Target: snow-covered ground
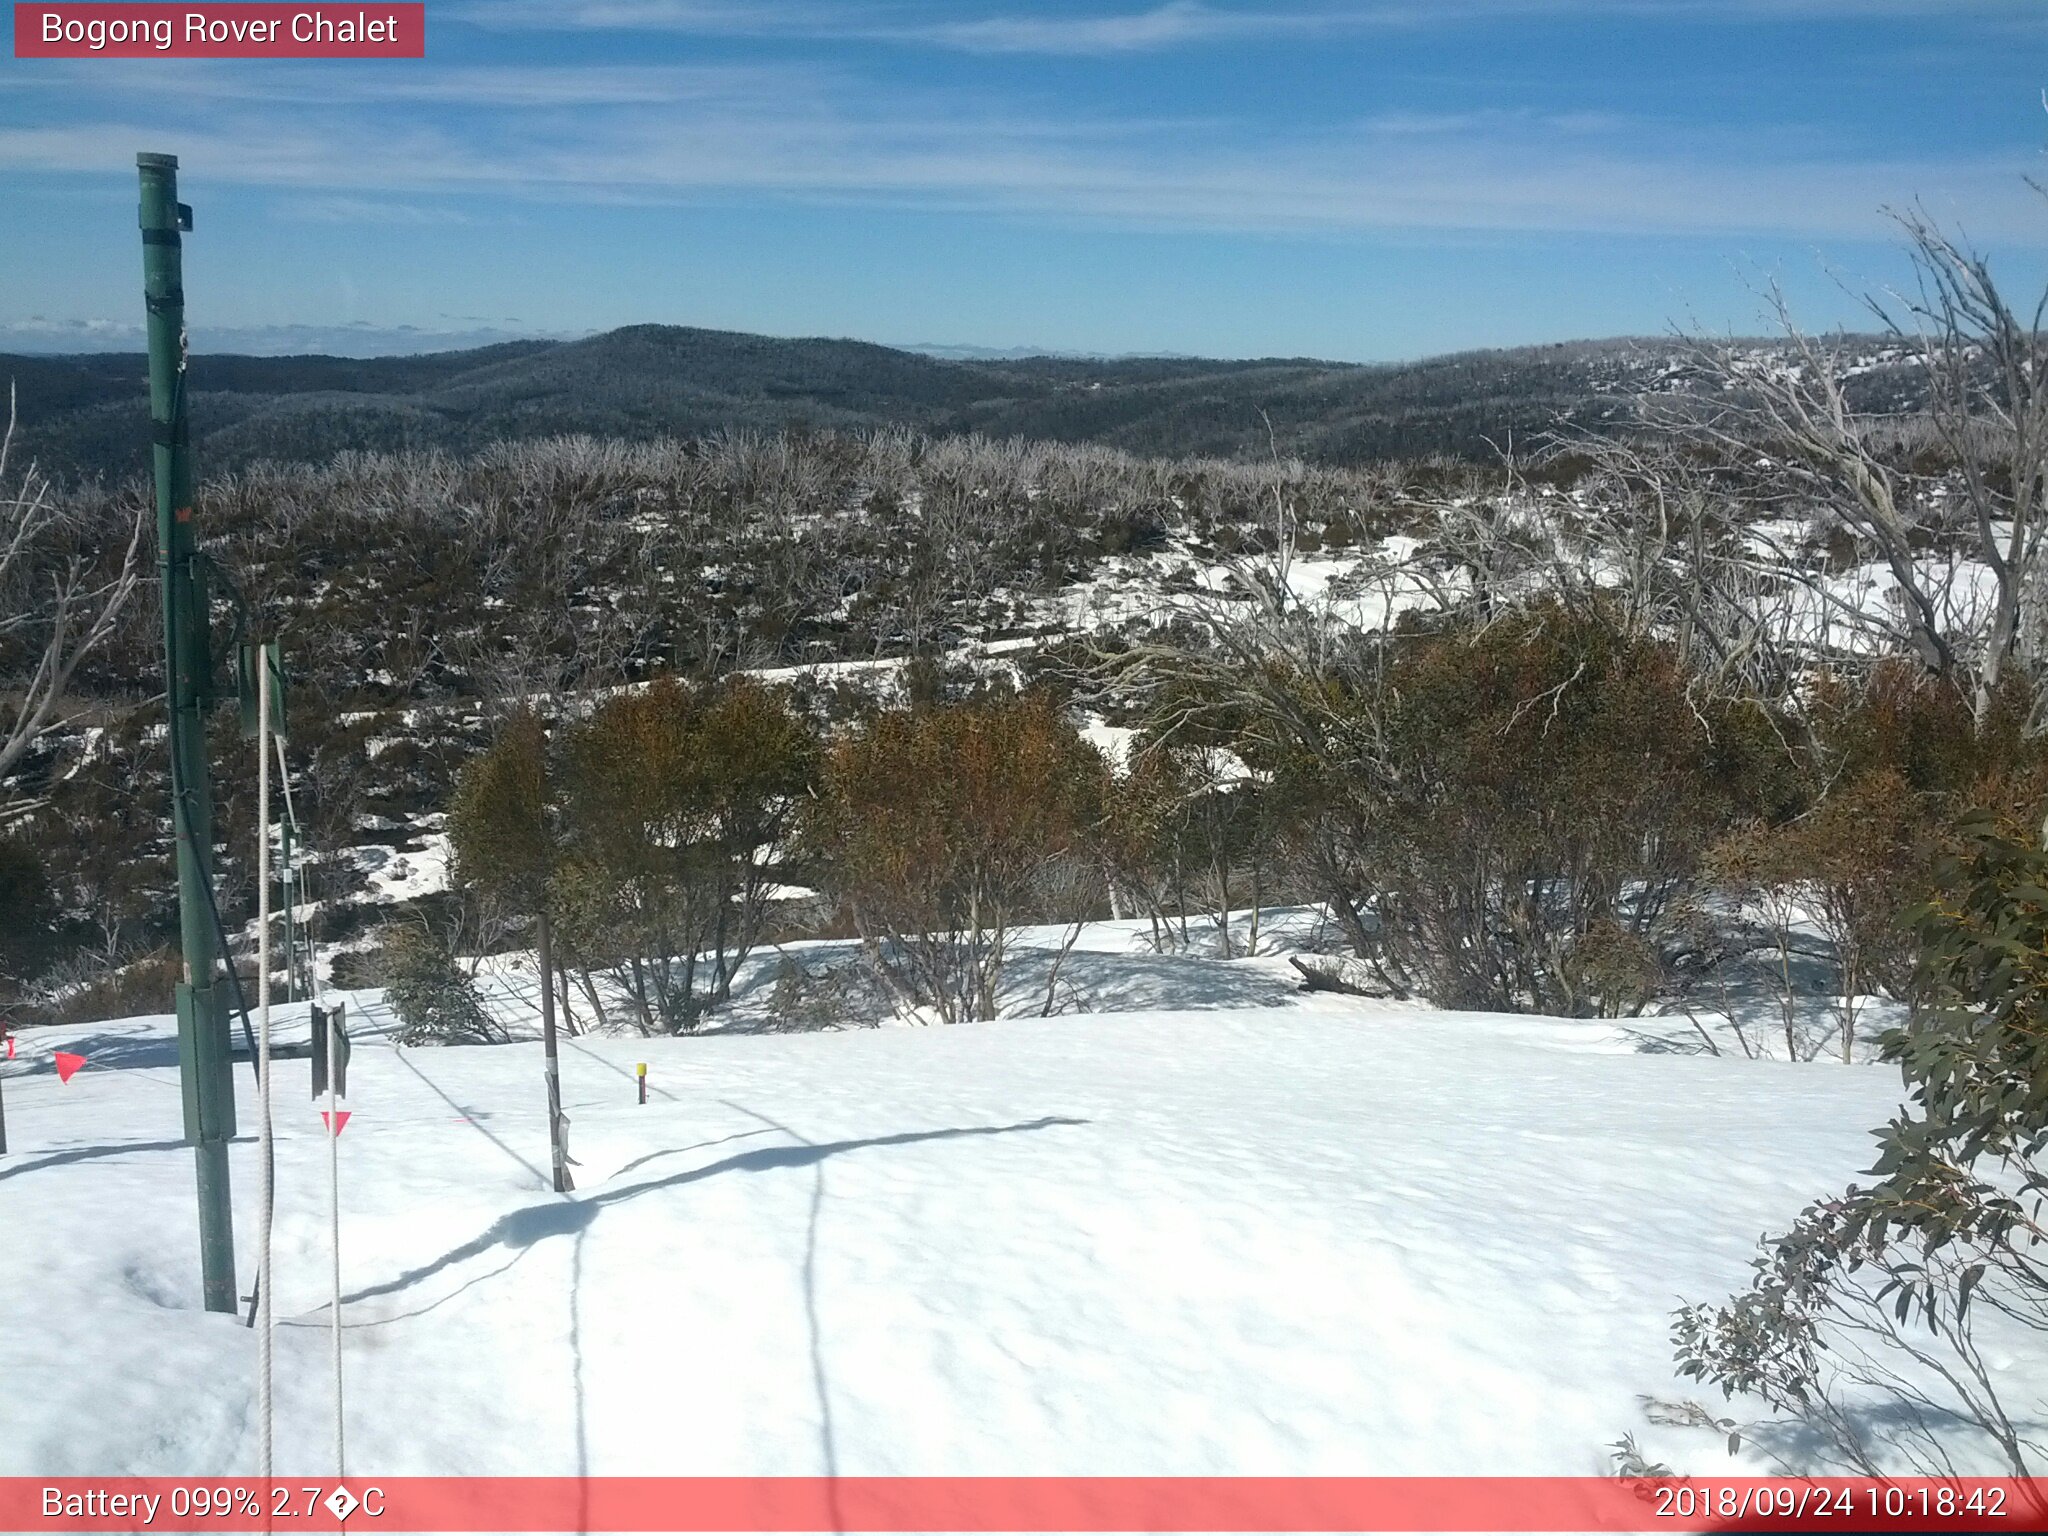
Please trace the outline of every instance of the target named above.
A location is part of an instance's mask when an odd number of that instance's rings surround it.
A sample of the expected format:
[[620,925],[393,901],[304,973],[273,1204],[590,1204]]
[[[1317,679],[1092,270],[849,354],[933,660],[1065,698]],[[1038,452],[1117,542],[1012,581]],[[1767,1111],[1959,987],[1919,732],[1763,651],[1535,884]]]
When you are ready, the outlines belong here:
[[[365,994],[342,1159],[350,1461],[378,1473],[1602,1473],[1621,1434],[1684,1471],[1735,1470],[1716,1436],[1647,1424],[1639,1398],[1688,1396],[1671,1371],[1670,1310],[1739,1287],[1754,1240],[1869,1164],[1870,1135],[1900,1094],[1895,1069],[1644,1051],[1638,1025],[1455,1013],[1286,990],[1283,961],[1144,956],[1107,925],[1078,956],[1091,1008],[1156,1006],[936,1028],[566,1042],[563,1067],[577,1193],[551,1194],[538,1046],[398,1050],[374,1029],[383,1011]],[[158,1018],[34,1031],[4,1072],[11,1155],[0,1159],[0,1473],[241,1473],[254,1468],[254,1338],[235,1321],[199,1310],[192,1154],[182,1145],[172,1022]],[[320,1471],[328,1451],[325,1151],[302,1060],[278,1064],[278,1467]],[[258,1154],[247,1138],[233,1148],[238,1251],[245,1284],[255,1255]],[[61,1048],[91,1063],[61,1086],[50,1059]],[[236,1078],[245,1133],[256,1111],[244,1068]],[[635,1103],[637,1061],[650,1064],[651,1103]]]

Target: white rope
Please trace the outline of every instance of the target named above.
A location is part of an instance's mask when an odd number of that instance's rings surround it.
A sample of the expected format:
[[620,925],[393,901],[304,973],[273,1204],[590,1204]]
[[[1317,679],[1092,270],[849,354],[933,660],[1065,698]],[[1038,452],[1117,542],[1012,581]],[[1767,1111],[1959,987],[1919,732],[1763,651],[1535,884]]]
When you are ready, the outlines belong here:
[[274,1153],[271,1081],[269,837],[270,833],[269,712],[269,664],[266,648],[257,645],[258,782],[259,1000],[258,1056],[259,1122],[262,1174],[262,1196],[257,1265],[259,1349],[258,1400],[261,1474],[266,1511],[269,1506],[268,1483],[273,1474],[273,1404],[272,1399],[274,1322],[271,1247],[274,1201]]
[[[331,1258],[330,1347],[333,1387],[333,1425],[335,1476],[345,1476],[345,1432],[342,1342],[340,1232],[338,1182],[338,1150],[339,1124],[337,1092],[340,1021],[338,1012],[329,1018],[325,1033],[327,1100],[330,1237]],[[304,927],[310,977],[310,1008],[323,1008],[317,953],[310,916]],[[284,796],[287,816],[297,825],[282,738],[275,741],[280,783]]]

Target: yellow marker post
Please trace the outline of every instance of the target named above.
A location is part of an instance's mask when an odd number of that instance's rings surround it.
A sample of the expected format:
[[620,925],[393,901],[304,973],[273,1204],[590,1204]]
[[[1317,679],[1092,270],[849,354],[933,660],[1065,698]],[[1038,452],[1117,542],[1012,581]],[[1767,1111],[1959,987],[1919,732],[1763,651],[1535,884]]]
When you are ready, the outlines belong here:
[[638,1085],[638,1102],[643,1106],[647,1101],[647,1065],[644,1061],[636,1064],[636,1073]]

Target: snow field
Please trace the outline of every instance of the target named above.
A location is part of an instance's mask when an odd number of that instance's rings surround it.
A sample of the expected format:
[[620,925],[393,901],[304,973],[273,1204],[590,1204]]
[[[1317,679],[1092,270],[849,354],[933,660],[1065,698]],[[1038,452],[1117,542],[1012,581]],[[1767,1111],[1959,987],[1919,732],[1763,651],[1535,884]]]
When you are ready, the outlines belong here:
[[[1683,1470],[1734,1471],[1714,1436],[1644,1424],[1637,1395],[1686,1396],[1671,1371],[1667,1316],[1680,1299],[1717,1299],[1742,1282],[1754,1239],[1855,1175],[1899,1090],[1893,1069],[1638,1053],[1608,1024],[1462,1014],[1317,996],[1284,1007],[1091,1015],[926,1029],[564,1043],[563,1069],[578,1192],[550,1193],[538,1046],[401,1051],[370,1035],[357,1048],[342,1153],[350,1463],[377,1473],[1599,1474],[1622,1431]],[[146,1019],[33,1036],[5,1082],[13,1154],[0,1160],[0,1284],[14,1302],[0,1344],[0,1473],[228,1475],[254,1466],[254,1339],[234,1321],[199,1311],[192,1154],[182,1144],[170,1020]],[[278,1467],[318,1473],[327,1459],[325,1147],[299,1062],[278,1073]],[[239,1258],[252,1264],[259,1170],[250,1140],[233,1148]],[[53,1048],[87,1049],[94,1064],[61,1087],[46,1059]],[[246,1069],[237,1084],[244,1134],[256,1123]],[[655,1092],[637,1106],[631,1072],[644,1059]]]

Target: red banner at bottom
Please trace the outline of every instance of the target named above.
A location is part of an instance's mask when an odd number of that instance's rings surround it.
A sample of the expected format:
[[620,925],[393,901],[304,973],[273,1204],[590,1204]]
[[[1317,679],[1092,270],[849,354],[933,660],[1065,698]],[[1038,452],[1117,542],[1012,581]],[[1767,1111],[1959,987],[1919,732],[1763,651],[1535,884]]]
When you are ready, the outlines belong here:
[[0,1530],[15,1532],[359,1531],[364,1532],[1187,1532],[1598,1532],[1813,1531],[1842,1533],[2032,1531],[2048,1528],[2048,1479],[1660,1479],[1465,1477],[846,1477],[387,1478],[353,1476],[346,1479],[0,1478]]

